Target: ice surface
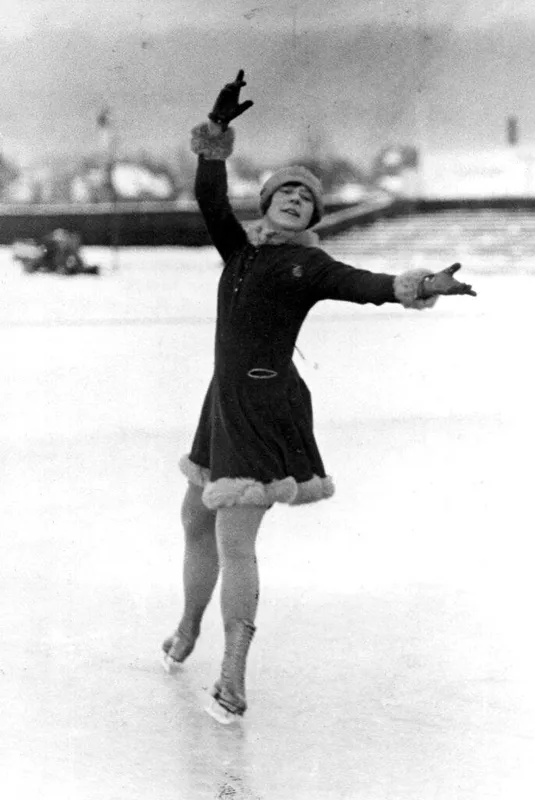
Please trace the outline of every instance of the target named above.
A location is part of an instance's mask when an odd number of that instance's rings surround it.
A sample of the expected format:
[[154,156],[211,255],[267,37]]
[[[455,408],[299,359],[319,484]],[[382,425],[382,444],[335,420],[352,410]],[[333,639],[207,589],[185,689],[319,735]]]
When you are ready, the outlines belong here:
[[0,348],[3,383],[0,429],[2,459],[0,591],[3,624],[0,663],[0,769],[2,797],[47,800],[216,800],[532,800],[535,793],[533,770],[533,479],[534,426],[532,277],[470,276],[480,297],[442,299],[432,312],[324,303],[305,322],[296,363],[313,391],[318,441],[338,491],[331,501],[296,509],[276,508],[267,516],[260,538],[261,602],[248,679],[249,712],[236,730],[220,726],[201,710],[219,667],[222,639],[217,600],[209,610],[199,645],[179,676],[167,675],[160,664],[160,642],[175,626],[181,606],[180,504],[184,485],[175,462],[188,447],[210,373],[218,260],[212,250],[122,250],[116,272],[109,252],[96,250],[86,255],[106,267],[103,278],[23,275],[6,250],[0,252]]

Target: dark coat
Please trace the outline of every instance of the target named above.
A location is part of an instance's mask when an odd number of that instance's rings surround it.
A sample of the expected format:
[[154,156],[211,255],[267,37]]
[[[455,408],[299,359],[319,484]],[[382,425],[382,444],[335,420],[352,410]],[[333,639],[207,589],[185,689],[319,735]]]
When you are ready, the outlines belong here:
[[225,264],[219,283],[215,343],[214,373],[206,395],[190,454],[181,460],[181,468],[190,480],[204,487],[203,500],[209,508],[237,505],[270,506],[274,501],[294,503],[309,502],[331,496],[334,490],[332,480],[327,475],[314,437],[311,395],[292,360],[298,333],[310,309],[322,299],[378,304],[400,302],[393,275],[374,273],[337,262],[320,248],[291,243],[254,245],[232,211],[228,198],[225,161],[206,159],[200,155],[196,179],[196,196],[212,240]]

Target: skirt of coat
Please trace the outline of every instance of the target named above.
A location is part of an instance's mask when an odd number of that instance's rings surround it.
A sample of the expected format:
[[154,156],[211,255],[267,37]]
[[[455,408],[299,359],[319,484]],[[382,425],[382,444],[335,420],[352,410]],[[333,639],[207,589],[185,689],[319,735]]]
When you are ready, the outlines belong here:
[[203,502],[210,509],[237,506],[254,506],[269,507],[278,502],[294,505],[313,502],[330,497],[335,493],[332,479],[326,475],[313,431],[313,415],[310,391],[293,366],[285,377],[249,377],[238,381],[214,375],[207,391],[190,453],[180,459],[181,472],[195,485],[203,487]]

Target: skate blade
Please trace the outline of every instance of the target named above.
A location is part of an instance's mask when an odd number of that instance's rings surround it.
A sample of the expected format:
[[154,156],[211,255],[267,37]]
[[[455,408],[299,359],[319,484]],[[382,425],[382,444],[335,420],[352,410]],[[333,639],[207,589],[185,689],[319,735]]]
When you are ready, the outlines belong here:
[[214,719],[219,723],[225,725],[229,725],[238,721],[239,721],[239,715],[233,713],[224,708],[223,708],[213,697],[205,708],[205,711]]
[[173,675],[178,673],[183,670],[183,664],[173,659],[168,655],[164,654],[162,658],[162,663],[165,670],[168,674]]

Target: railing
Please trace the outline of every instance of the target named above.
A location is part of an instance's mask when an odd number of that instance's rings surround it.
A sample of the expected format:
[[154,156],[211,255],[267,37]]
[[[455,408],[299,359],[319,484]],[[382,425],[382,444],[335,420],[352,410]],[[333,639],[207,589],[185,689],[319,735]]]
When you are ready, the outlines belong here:
[[[0,244],[12,244],[15,240],[28,239],[38,239],[55,228],[61,227],[79,233],[84,245],[156,246],[165,245],[200,246],[209,244],[210,240],[196,202],[190,199],[179,199],[175,201],[155,202],[131,202],[87,204],[36,204],[0,205]],[[358,204],[349,206],[333,197],[326,196],[325,200],[327,215],[322,228],[324,232],[344,229],[360,218],[364,219],[391,203],[384,198],[372,197]],[[259,215],[258,201],[231,200],[238,217],[244,221],[254,219]]]

